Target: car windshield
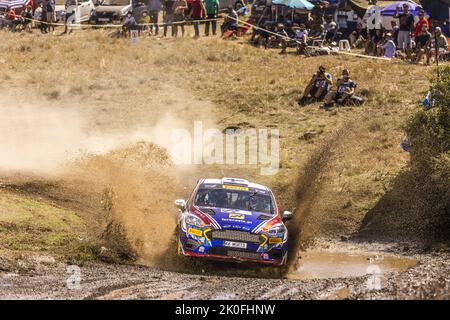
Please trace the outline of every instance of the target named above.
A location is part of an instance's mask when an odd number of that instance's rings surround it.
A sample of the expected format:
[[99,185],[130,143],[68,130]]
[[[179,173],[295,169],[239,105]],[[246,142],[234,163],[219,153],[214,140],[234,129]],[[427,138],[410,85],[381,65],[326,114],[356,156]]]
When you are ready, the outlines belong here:
[[102,4],[100,5],[109,6],[107,5],[116,6],[125,6],[129,4],[130,4],[130,0],[101,0],[98,2]]
[[216,207],[226,209],[230,209],[250,211],[254,211],[274,215],[274,210],[273,203],[270,195],[268,192],[256,190],[239,190],[220,188],[211,188],[205,189],[200,188],[197,193],[195,199],[195,206]]

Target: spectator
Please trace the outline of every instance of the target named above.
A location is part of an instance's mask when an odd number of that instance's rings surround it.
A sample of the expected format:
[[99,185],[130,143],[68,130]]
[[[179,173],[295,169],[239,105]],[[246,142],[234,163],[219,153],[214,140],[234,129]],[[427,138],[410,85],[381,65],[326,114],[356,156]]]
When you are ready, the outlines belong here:
[[173,26],[174,18],[174,7],[175,1],[173,0],[165,0],[164,3],[164,18],[163,16],[164,30],[163,34],[165,38],[167,35],[168,26],[170,25],[172,29],[172,35],[173,37],[175,33],[174,24]]
[[222,36],[224,35],[225,31],[230,30],[236,31],[238,27],[237,21],[238,17],[237,13],[236,12],[233,8],[233,6],[229,6],[227,16],[225,16],[223,24],[221,26],[221,32]]
[[386,36],[386,41],[382,44],[378,46],[379,52],[380,54],[378,55],[381,55],[387,58],[391,58],[395,57],[396,47],[395,43],[394,43],[392,34],[391,33],[387,33]]
[[441,29],[440,27],[436,27],[434,32],[434,36],[432,37],[431,37],[429,45],[429,50],[427,54],[427,64],[431,63],[430,62],[431,57],[438,55],[439,56],[444,54],[448,54],[448,48],[449,50],[447,37],[443,34]]
[[139,33],[140,33],[145,30],[148,29],[149,31],[150,17],[147,12],[148,11],[144,11],[143,10],[142,15],[139,20],[139,29],[138,27]]
[[69,32],[68,24],[74,22],[75,15],[75,11],[76,5],[77,5],[76,0],[66,0],[65,3],[65,23],[63,35],[64,34],[72,31],[72,29],[71,28]]
[[175,27],[174,36],[177,37],[178,33],[178,28],[180,28],[181,29],[182,37],[184,37],[185,31],[185,13],[188,7],[187,4],[186,0],[177,0],[174,5],[175,7],[174,12],[175,16],[174,14]]
[[423,30],[423,26],[425,25],[427,30],[429,30],[430,26],[430,25],[428,21],[425,17],[425,13],[424,10],[420,10],[419,15],[419,20],[415,27],[414,34],[414,38],[416,38]]
[[32,31],[32,21],[33,17],[32,6],[30,5],[28,5],[24,11],[22,13],[24,30],[31,33]]
[[131,11],[128,11],[128,12],[124,20],[124,22],[122,28],[123,31],[125,35],[126,35],[130,34],[131,30],[136,30],[138,26],[136,21],[134,17],[133,16]]
[[8,8],[7,11],[6,17],[7,23],[11,31],[16,31],[16,29],[18,25],[20,22],[15,11],[16,10],[12,8]]
[[326,72],[326,68],[324,66],[320,65],[317,72],[313,76],[304,91],[303,95],[299,98],[298,104],[301,106],[305,105],[309,98],[314,99],[318,101],[324,98],[327,94],[332,84],[332,75]]
[[[281,44],[283,47],[282,43],[287,40],[288,40],[289,37],[285,29],[284,24],[280,23],[278,23],[276,27],[276,34],[275,36],[271,36],[269,40],[269,46],[272,47],[276,47]],[[279,54],[283,54],[287,52],[282,50]]]
[[195,36],[197,39],[200,35],[199,27],[200,25],[200,20],[201,20],[205,17],[206,13],[205,4],[204,6],[203,0],[193,0],[192,5],[191,13],[190,15],[191,17],[194,21],[194,26]]
[[431,34],[428,30],[427,24],[422,24],[422,29],[419,34],[417,34],[415,42],[416,44],[416,58],[415,62],[420,62],[425,54],[429,51],[429,46],[431,43],[431,39],[432,35]]
[[325,20],[326,20],[324,26],[326,34],[325,36],[325,40],[330,43],[335,39],[337,32],[337,25],[332,15],[328,15]]
[[391,21],[391,33],[393,38],[394,44],[395,42],[396,47],[398,47],[398,38],[399,28],[396,22],[395,21]]
[[150,32],[151,34],[153,32],[153,24],[155,28],[155,35],[158,35],[159,29],[158,23],[159,19],[159,14],[163,7],[161,0],[150,0],[149,3],[149,7],[150,21],[152,25],[150,25]]
[[331,89],[325,97],[324,104],[320,107],[327,110],[332,107],[335,102],[341,104],[343,104],[349,100],[353,95],[355,91],[356,85],[350,77],[348,68],[342,71],[342,77],[337,79],[336,86],[336,90]]
[[405,2],[403,5],[403,12],[399,14],[399,8],[397,8],[394,17],[399,19],[398,47],[403,51],[401,52],[406,52],[407,57],[410,61],[411,59],[412,40],[411,35],[413,33],[414,27],[414,17],[409,11],[409,5]]
[[46,17],[45,21],[47,22],[46,27],[47,31],[50,32],[50,31],[54,32],[55,28],[53,24],[54,22],[55,10],[54,1],[52,0],[44,0],[45,6],[45,13]]
[[367,30],[368,38],[371,39],[376,36],[377,30],[381,30],[381,9],[377,4],[377,0],[370,0],[369,3],[368,9],[367,9],[363,19],[366,22],[367,26]]
[[207,21],[205,23],[205,36],[209,36],[210,25],[211,25],[212,31],[212,35],[216,35],[217,21],[216,21],[219,8],[219,1],[217,0],[204,0],[204,2],[206,13],[206,17]]

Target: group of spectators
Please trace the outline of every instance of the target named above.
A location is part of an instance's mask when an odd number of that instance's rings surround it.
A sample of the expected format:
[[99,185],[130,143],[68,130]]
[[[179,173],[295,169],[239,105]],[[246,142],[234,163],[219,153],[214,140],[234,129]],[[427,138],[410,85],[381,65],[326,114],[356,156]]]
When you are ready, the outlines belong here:
[[[389,58],[397,57],[413,63],[421,62],[426,56],[426,63],[430,62],[431,58],[437,56],[445,59],[449,58],[448,40],[436,21],[429,22],[422,9],[419,14],[419,18],[416,24],[414,17],[409,11],[409,6],[405,2],[402,8],[398,8],[390,24],[392,28],[388,30],[384,28],[381,22],[381,9],[377,4],[377,0],[371,0],[363,20],[367,23],[364,28],[362,23],[358,23],[355,29],[351,32],[340,29],[333,15],[326,14],[324,9],[321,15],[316,13],[311,20],[301,23],[296,23],[291,19],[280,16],[274,20],[271,16],[258,18],[257,27],[253,29],[253,33],[250,42],[256,45],[262,45],[266,48],[281,48],[281,53],[286,53],[286,47],[297,47],[297,54],[312,54],[329,54],[333,48],[338,47],[340,41],[346,41],[351,49],[361,49],[367,55]],[[310,49],[305,52],[306,48]]]
[[356,30],[352,32],[349,38],[350,43],[353,48],[362,48],[369,55],[380,56],[388,58],[398,57],[410,62],[415,63],[421,62],[426,56],[426,63],[430,63],[430,58],[437,55],[445,58],[448,53],[448,40],[435,20],[431,24],[426,17],[424,11],[420,10],[417,23],[415,23],[414,15],[409,11],[408,3],[404,3],[402,8],[398,8],[394,15],[394,20],[391,21],[391,30],[386,30],[381,24],[381,8],[377,6],[377,0],[371,0],[371,4],[366,13],[367,28],[363,29],[360,23]]
[[[200,36],[200,23],[204,23],[204,35],[208,37],[211,33],[214,37],[217,33],[217,20],[220,6],[218,0],[193,0],[189,1],[183,0],[149,0],[148,10],[144,10],[141,17],[137,20],[130,11],[124,21],[123,28],[126,31],[134,30],[144,31],[148,31],[150,35],[158,35],[159,31],[159,20],[160,14],[162,11],[163,35],[164,37],[168,36],[168,29],[171,28],[171,34],[174,38],[178,36],[178,30],[181,30],[181,36],[184,36],[186,23],[192,22],[196,39]],[[243,1],[240,6],[229,6],[223,23],[220,28],[222,36],[228,30],[235,30],[238,28],[237,19],[240,12],[244,13],[247,9]],[[235,9],[235,7],[243,8],[238,13]]]
[[[26,7],[20,10],[20,14],[13,8],[7,8],[3,23],[8,29],[14,32],[19,31],[23,31],[32,32],[33,21],[40,21],[37,25],[39,29],[42,33],[48,33],[54,31],[54,25],[51,24],[55,21],[55,0],[31,0]],[[71,2],[75,0],[67,0]]]

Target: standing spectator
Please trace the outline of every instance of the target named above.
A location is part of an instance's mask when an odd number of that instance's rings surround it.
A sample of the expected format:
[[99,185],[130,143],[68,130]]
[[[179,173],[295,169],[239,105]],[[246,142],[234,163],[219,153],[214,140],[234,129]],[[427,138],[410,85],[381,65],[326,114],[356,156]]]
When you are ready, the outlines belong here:
[[128,11],[127,15],[126,15],[122,29],[125,35],[129,35],[131,32],[131,30],[136,30],[138,26],[137,27],[137,23],[134,17],[133,16],[131,11]]
[[182,37],[184,37],[185,31],[185,25],[184,27],[185,21],[185,12],[188,8],[186,0],[176,0],[174,6],[175,6],[174,10],[175,16],[174,15],[175,29],[174,36],[177,37],[178,33],[178,28],[181,28]]
[[154,32],[153,31],[153,26],[155,27],[155,35],[158,35],[159,28],[158,24],[159,20],[159,14],[163,7],[161,0],[150,0],[149,3],[149,9],[150,21],[152,25],[150,25],[150,33]]
[[46,6],[46,15],[47,29],[49,33],[51,29],[52,32],[54,32],[55,28],[53,24],[54,23],[55,9],[55,4],[53,0],[45,0]]
[[72,31],[72,29],[69,30],[68,25],[69,24],[74,22],[76,5],[77,5],[76,0],[66,0],[65,3],[65,19],[64,34]]
[[209,33],[210,25],[211,23],[212,30],[212,34],[216,36],[216,32],[217,20],[216,22],[219,6],[219,1],[217,0],[204,0],[204,3],[206,11],[206,17],[207,21],[205,21],[205,36],[209,36]]
[[371,39],[375,36],[376,36],[377,30],[381,30],[381,9],[377,4],[377,0],[370,0],[369,3],[368,9],[367,9],[363,19],[366,23],[367,24],[367,28],[368,38]]
[[143,10],[142,15],[138,22],[139,22],[139,26],[138,31],[139,29],[139,34],[147,29],[150,30],[149,26],[150,22],[150,17],[147,12],[148,11],[144,11]]
[[397,48],[398,46],[398,38],[399,28],[396,22],[397,21],[391,21],[391,27],[392,31],[391,32],[393,39],[393,40],[395,44]]
[[199,27],[200,25],[200,21],[204,18],[206,11],[205,6],[203,2],[203,0],[193,0],[192,5],[191,13],[190,15],[194,22],[195,37],[198,38],[200,35]]
[[320,30],[320,26],[322,26],[324,22],[324,17],[328,4],[326,1],[319,1],[318,4],[317,2],[311,12],[312,21],[311,22],[311,28],[313,33],[319,32]]
[[32,21],[33,17],[32,6],[30,5],[28,5],[24,11],[22,13],[24,29],[28,32],[32,33]]
[[167,35],[167,30],[169,25],[171,26],[172,30],[172,35],[173,37],[175,33],[174,24],[173,26],[174,18],[174,7],[175,1],[173,0],[165,0],[164,5],[164,16],[163,20],[164,26],[164,32],[163,34],[165,38]]
[[423,25],[427,25],[426,26],[427,31],[430,27],[430,25],[428,21],[425,17],[425,13],[423,9],[421,9],[419,13],[419,20],[415,27],[414,34],[414,38],[416,38],[423,30]]
[[411,45],[412,40],[411,36],[414,30],[414,17],[409,11],[409,5],[405,2],[403,5],[403,12],[399,14],[399,8],[397,8],[394,17],[399,19],[398,45],[402,52],[406,52],[407,58],[411,61],[411,51],[412,43]]

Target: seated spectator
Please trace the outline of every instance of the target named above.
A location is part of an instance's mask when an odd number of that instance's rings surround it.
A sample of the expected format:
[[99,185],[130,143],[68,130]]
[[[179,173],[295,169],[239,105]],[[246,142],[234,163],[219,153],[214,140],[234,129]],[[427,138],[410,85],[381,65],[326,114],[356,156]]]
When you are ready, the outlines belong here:
[[309,41],[311,44],[315,41],[324,41],[325,39],[326,34],[325,27],[324,25],[320,25],[318,28],[318,30],[314,32],[311,32],[309,37]]
[[363,35],[361,29],[355,29],[349,36],[349,42],[352,48],[362,49],[364,46],[366,40]]
[[282,38],[281,41],[282,51],[279,53],[284,53],[286,52],[286,48],[292,44],[295,44],[297,47],[297,53],[300,54],[302,53],[304,49],[307,45],[308,37],[308,32],[305,25],[303,24],[302,23],[299,27],[298,24],[294,24],[292,28],[292,30],[294,34],[294,36],[292,40],[286,38]]
[[325,66],[320,65],[318,71],[314,74],[309,83],[305,89],[303,94],[297,103],[301,106],[305,105],[309,99],[314,99],[318,101],[322,100],[326,96],[329,91],[332,84],[332,75],[326,72]]
[[28,32],[32,32],[32,23],[33,15],[32,8],[29,4],[26,9],[27,10],[22,11],[23,24],[24,30],[26,30]]
[[436,56],[436,50],[437,52],[438,57],[442,55],[447,54],[449,49],[448,46],[448,41],[446,37],[442,32],[441,28],[440,27],[436,27],[435,29],[434,36],[431,37],[429,45],[428,44],[429,49],[427,55],[427,64],[431,63],[430,62],[431,57]]
[[222,36],[223,36],[225,32],[230,30],[234,32],[238,29],[238,25],[237,22],[238,16],[237,12],[233,9],[233,6],[229,6],[227,15],[225,16],[223,24],[221,26],[221,32]]
[[427,24],[422,24],[422,30],[417,35],[415,39],[415,51],[416,57],[415,62],[418,63],[422,60],[423,56],[429,51],[429,47],[428,47],[431,43],[431,39],[432,35],[431,34],[428,30]]
[[332,15],[328,15],[325,20],[325,22],[324,26],[326,34],[325,36],[325,40],[329,43],[331,43],[335,38],[337,34],[337,25]]
[[6,22],[8,26],[11,31],[15,31],[17,26],[19,23],[17,15],[14,8],[8,8],[6,12],[7,12],[6,17]]
[[384,56],[386,58],[391,58],[395,57],[396,50],[396,46],[393,40],[393,37],[391,33],[387,33],[386,36],[384,43],[378,45],[378,52],[380,56]]
[[335,88],[331,89],[325,97],[324,104],[320,107],[327,110],[332,107],[335,103],[344,104],[353,96],[355,91],[356,85],[350,77],[348,68],[342,71],[342,77],[338,79],[336,83]]
[[[278,23],[275,30],[276,35],[272,35],[269,37],[269,41],[268,46],[271,47],[276,47],[283,44],[289,37],[285,29],[284,24],[280,23]],[[283,52],[283,50],[279,53],[281,54],[285,53],[285,49]]]
[[383,33],[381,29],[376,29],[373,34],[373,36],[369,39],[368,40],[366,44],[365,53],[369,55],[377,55],[377,49],[384,41]]

